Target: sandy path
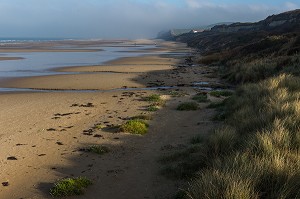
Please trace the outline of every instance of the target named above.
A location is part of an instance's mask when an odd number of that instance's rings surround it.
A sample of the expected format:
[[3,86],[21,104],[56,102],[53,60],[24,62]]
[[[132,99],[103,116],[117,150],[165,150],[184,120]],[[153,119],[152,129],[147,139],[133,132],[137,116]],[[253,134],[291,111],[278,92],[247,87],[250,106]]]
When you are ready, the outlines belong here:
[[[114,198],[172,198],[179,186],[180,182],[171,181],[158,174],[161,166],[156,159],[165,153],[162,146],[184,144],[194,135],[200,133],[206,133],[216,125],[208,120],[214,111],[205,109],[203,104],[200,110],[193,112],[179,112],[174,109],[180,101],[191,100],[189,95],[177,98],[170,98],[168,90],[158,92],[168,96],[167,106],[153,115],[148,134],[144,136],[137,136],[124,133],[116,133],[112,129],[95,130],[90,134],[85,132],[96,124],[100,124],[108,126],[122,124],[130,117],[142,114],[151,114],[144,109],[149,103],[141,100],[142,97],[158,91],[125,91],[80,93],[38,93],[0,94],[0,146],[1,156],[0,165],[1,169],[0,178],[2,182],[8,181],[10,185],[6,187],[0,187],[0,198],[51,198],[49,190],[55,181],[64,177],[79,176],[86,176],[92,180],[94,184],[88,189],[84,196],[69,198]],[[113,79],[109,79],[115,87],[130,86],[147,86],[163,82],[170,85],[187,84],[202,80],[214,82],[218,80],[207,78],[207,73],[210,69],[203,67],[194,67],[187,69],[169,69],[149,71],[140,71],[136,74],[127,74],[120,70]],[[64,88],[78,89],[82,88],[108,88],[109,83],[102,79],[104,86],[97,80],[105,77],[100,74],[82,74],[68,77],[64,76],[42,77],[21,79],[14,82],[15,86],[42,87],[46,86],[51,89]],[[114,63],[109,63],[110,67],[117,65],[129,65],[137,67],[141,65],[154,65],[173,67],[174,59],[165,58],[157,60],[151,56],[142,58],[118,60]],[[77,150],[92,144],[101,144],[109,147],[111,152],[102,156],[87,153]],[[193,95],[196,91],[192,88],[182,87],[179,92],[186,92]],[[172,43],[169,47],[174,51],[177,47]],[[18,160],[8,160],[7,157],[14,157]],[[93,107],[87,107],[90,102]]]

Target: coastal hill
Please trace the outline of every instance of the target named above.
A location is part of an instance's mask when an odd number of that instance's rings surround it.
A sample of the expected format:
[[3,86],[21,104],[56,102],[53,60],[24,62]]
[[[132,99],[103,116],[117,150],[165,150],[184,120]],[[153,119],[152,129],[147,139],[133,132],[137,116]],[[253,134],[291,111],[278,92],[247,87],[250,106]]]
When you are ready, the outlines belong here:
[[[279,53],[284,53],[291,54],[300,50],[300,39],[299,35],[300,25],[300,9],[290,11],[276,15],[272,15],[261,21],[253,23],[235,23],[227,25],[217,25],[208,30],[202,31],[204,32],[182,34],[177,36],[169,37],[169,39],[184,42],[188,44],[191,47],[197,48],[202,53],[207,53],[218,52],[230,49],[235,54],[243,51],[246,53],[251,53],[251,48],[256,54],[258,50],[264,53],[278,51],[282,51]],[[285,45],[286,43],[290,44],[289,46]],[[284,51],[288,48],[287,52]]]

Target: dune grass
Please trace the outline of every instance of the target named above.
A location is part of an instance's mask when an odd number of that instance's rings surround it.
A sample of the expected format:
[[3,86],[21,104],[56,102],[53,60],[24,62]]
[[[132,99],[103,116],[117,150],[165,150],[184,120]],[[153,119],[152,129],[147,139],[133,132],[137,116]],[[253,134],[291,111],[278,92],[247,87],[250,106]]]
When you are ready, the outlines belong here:
[[155,105],[152,104],[148,106],[146,110],[150,112],[154,112],[159,110],[159,107],[156,105]]
[[[199,149],[198,164],[197,172],[193,172],[197,177],[191,181],[188,191],[188,198],[198,199],[207,198],[222,198],[226,199],[237,198],[249,199],[296,198],[300,198],[300,136],[299,132],[300,126],[300,78],[285,74],[271,78],[256,84],[243,85],[231,99],[231,103],[227,104],[225,125],[207,138],[207,140],[199,143]],[[194,152],[186,156],[196,155]],[[183,168],[177,168],[179,172]],[[169,168],[168,172],[173,171]],[[175,163],[172,167],[176,167]]]
[[[198,46],[203,52],[199,62],[203,64],[220,65],[219,71],[223,78],[232,84],[239,84],[237,91],[222,103],[211,103],[207,108],[216,108],[219,114],[218,118],[224,120],[224,125],[203,140],[195,138],[191,141],[196,150],[188,153],[187,148],[184,155],[172,155],[164,161],[167,173],[172,177],[180,178],[189,172],[190,180],[188,187],[181,198],[196,199],[291,199],[300,198],[300,82],[300,36],[298,30],[292,33],[287,31],[282,33],[266,32],[222,34],[222,37],[216,36],[206,36],[196,35],[187,41],[190,46]],[[188,165],[194,162],[198,165],[195,171],[179,165]],[[218,93],[216,97],[223,96]]]
[[149,126],[144,120],[136,119],[132,119],[134,120],[130,120],[120,126],[119,131],[124,132],[130,133],[133,134],[137,134],[142,135],[147,133],[148,131],[148,126]]
[[51,196],[56,197],[64,197],[69,196],[80,195],[84,194],[84,190],[89,186],[92,185],[92,181],[88,179],[85,177],[78,177],[76,178],[71,178],[63,179],[55,183],[53,187],[50,190],[50,192]]

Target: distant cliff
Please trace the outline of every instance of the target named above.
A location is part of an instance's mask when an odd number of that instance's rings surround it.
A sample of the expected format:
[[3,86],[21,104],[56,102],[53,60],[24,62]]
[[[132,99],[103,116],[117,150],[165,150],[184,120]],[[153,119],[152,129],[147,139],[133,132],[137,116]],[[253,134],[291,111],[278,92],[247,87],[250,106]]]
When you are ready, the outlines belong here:
[[[204,53],[207,52],[218,52],[222,50],[240,48],[242,43],[246,49],[250,50],[251,45],[256,44],[256,46],[260,46],[261,49],[268,47],[269,42],[270,43],[274,44],[275,41],[279,45],[283,45],[290,42],[293,38],[297,42],[300,38],[300,9],[291,11],[287,12],[276,15],[272,15],[261,21],[253,23],[235,23],[228,25],[217,25],[211,28],[210,30],[197,33],[188,33],[184,34],[174,37],[174,40],[185,42],[192,47],[198,48],[200,52]],[[298,44],[293,51],[300,51],[298,48]],[[237,50],[238,53],[241,50]]]
[[273,15],[266,18],[266,19],[259,22],[253,23],[234,23],[230,25],[218,25],[212,28],[211,31],[216,32],[227,32],[249,31],[258,31],[265,30],[267,31],[274,30],[277,28],[281,28],[286,27],[293,28],[293,27],[298,25],[299,27],[300,19],[300,9],[296,10],[283,13],[277,15]]
[[233,23],[231,22],[222,22],[220,23],[214,24],[206,26],[196,27],[188,29],[173,29],[165,31],[162,31],[158,33],[157,37],[158,39],[171,40],[175,40],[177,36],[178,37],[185,34],[189,33],[193,34],[202,32],[212,30],[210,29],[218,25],[228,25]]

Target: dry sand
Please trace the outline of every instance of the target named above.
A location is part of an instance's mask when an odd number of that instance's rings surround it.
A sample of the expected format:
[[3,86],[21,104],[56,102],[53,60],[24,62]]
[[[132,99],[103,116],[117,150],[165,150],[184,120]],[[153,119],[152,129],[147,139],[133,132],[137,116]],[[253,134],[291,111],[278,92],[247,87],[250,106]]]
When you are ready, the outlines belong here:
[[[164,146],[176,146],[186,144],[191,137],[200,133],[208,133],[216,124],[208,120],[215,112],[210,109],[205,109],[205,104],[201,104],[202,108],[194,112],[180,112],[175,110],[180,101],[190,101],[190,95],[195,94],[196,90],[187,86],[196,81],[207,81],[214,83],[218,80],[207,76],[214,71],[205,67],[173,68],[182,61],[174,58],[167,58],[157,55],[148,57],[126,58],[108,63],[104,66],[79,67],[63,69],[69,71],[91,72],[89,74],[67,75],[27,78],[0,83],[4,86],[8,86],[24,88],[71,89],[95,89],[106,90],[125,87],[169,86],[186,85],[186,87],[176,88],[177,92],[189,94],[181,97],[170,97],[170,90],[155,91],[143,90],[127,91],[83,92],[7,93],[0,94],[1,111],[0,116],[0,125],[1,167],[0,178],[1,182],[9,182],[9,186],[0,186],[0,198],[16,199],[21,198],[51,198],[49,190],[57,180],[67,177],[87,176],[95,183],[87,189],[85,195],[71,198],[135,199],[148,198],[172,198],[180,186],[181,182],[166,179],[159,174],[161,165],[156,160],[165,153]],[[152,114],[154,119],[150,123],[149,133],[144,136],[138,136],[125,133],[118,133],[110,127],[124,123],[131,117],[142,114]],[[167,100],[166,107],[155,113],[145,111],[149,103],[141,100],[143,96],[147,96],[153,93],[161,93]],[[95,144],[100,144],[109,147],[111,152],[101,156],[80,151],[78,149]],[[172,51],[176,50],[176,44],[160,43],[164,48],[168,48]],[[106,125],[107,129],[88,131],[96,124]],[[93,73],[93,71],[113,71],[116,73]],[[7,160],[13,156],[17,160]],[[181,51],[183,46],[178,46]]]

